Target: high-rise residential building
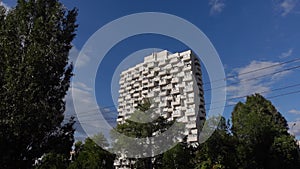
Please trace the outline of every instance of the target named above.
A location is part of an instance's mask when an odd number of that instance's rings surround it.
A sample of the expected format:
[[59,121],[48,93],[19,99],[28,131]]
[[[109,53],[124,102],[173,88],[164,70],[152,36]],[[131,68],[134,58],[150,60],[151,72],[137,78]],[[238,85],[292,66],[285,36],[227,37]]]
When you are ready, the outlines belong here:
[[151,105],[154,109],[156,114],[158,114],[170,120],[176,120],[185,124],[188,143],[194,143],[198,141],[199,130],[200,130],[204,122],[206,115],[204,105],[204,95],[202,83],[202,74],[199,60],[191,50],[179,53],[172,54],[166,50],[156,53],[154,53],[149,56],[145,57],[143,62],[132,67],[126,70],[121,73],[119,82],[120,86],[118,102],[118,116],[117,121],[119,124],[124,122],[135,111],[138,104],[145,99],[151,100]]
[[198,136],[198,129],[205,120],[204,95],[202,85],[202,76],[200,62],[190,49],[189,50],[184,52],[172,54],[167,51],[162,51],[158,53],[154,53],[151,55],[144,58],[144,62],[137,65],[126,70],[121,73],[118,103],[118,110],[119,114],[117,120],[118,124],[124,122],[124,120],[129,118],[136,108],[139,102],[146,98],[152,99],[152,107],[154,107],[157,113],[171,120],[175,119],[186,124],[186,128],[188,131],[188,142],[197,142]]

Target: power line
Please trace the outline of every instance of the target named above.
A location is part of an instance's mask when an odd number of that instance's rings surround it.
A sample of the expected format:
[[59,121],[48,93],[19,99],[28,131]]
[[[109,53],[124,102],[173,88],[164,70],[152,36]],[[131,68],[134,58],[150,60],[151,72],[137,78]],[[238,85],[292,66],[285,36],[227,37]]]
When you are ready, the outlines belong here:
[[[267,74],[260,76],[255,77],[246,79],[243,79],[238,82],[236,82],[228,84],[229,86],[231,85],[238,84],[242,82],[248,81],[255,80],[259,78],[266,77],[272,75],[273,75],[287,71],[300,68],[300,64],[299,66],[296,66],[288,68],[275,72]],[[223,88],[228,86],[226,84],[225,86],[221,86],[213,88],[206,89],[203,91],[209,91],[214,89],[218,89]]]
[[[268,66],[261,68],[253,70],[239,74],[239,76],[259,71],[270,68],[282,65],[289,63],[297,62],[300,61],[300,58],[295,58],[297,59],[294,59],[283,62],[269,66]],[[300,66],[296,66],[294,67],[293,67],[285,69],[272,73],[261,76],[256,77],[242,80],[239,82],[237,82],[229,84],[230,85],[237,84],[243,81],[248,81],[263,77],[280,73],[286,71],[299,68]],[[80,114],[85,113],[83,114],[89,113],[93,113],[99,110],[107,108],[115,107],[117,105],[110,105],[112,106],[99,107],[101,108],[93,109],[89,110],[89,111],[78,113],[76,114]],[[228,76],[224,79],[214,80],[216,81],[207,82],[203,83],[203,85],[208,83],[212,83],[217,81],[224,80],[232,78],[237,77],[237,75],[231,75],[233,76]],[[214,89],[226,87],[227,86],[219,86],[219,87],[207,89],[203,91],[208,91]],[[231,98],[230,99],[244,98],[243,97],[245,96],[239,96],[241,97]],[[112,113],[110,112],[104,112],[107,113]],[[275,89],[278,90],[282,90],[280,89]],[[265,90],[264,92],[266,92]],[[212,104],[211,102],[210,104]]]
[[[114,122],[116,119],[117,118],[108,117],[101,119],[93,119],[79,120],[78,117],[76,117],[74,118],[78,120],[78,123],[87,122],[97,121],[101,121],[105,120],[110,122]],[[266,97],[266,99],[270,99],[280,97],[297,93],[300,93],[300,90],[296,90],[298,91],[287,92],[289,93],[284,93],[277,95]],[[283,87],[277,88],[276,88],[269,91],[276,91],[285,89],[295,87],[300,85],[300,84],[293,84],[295,85],[291,85]],[[219,109],[229,107],[237,105],[235,104],[229,104],[224,106],[212,108],[210,109],[206,109],[206,111]],[[230,100],[238,99],[243,98],[249,96],[247,95],[243,96],[241,96],[228,99],[227,101]],[[88,117],[94,116],[92,115],[86,114],[83,114],[83,116]],[[105,112],[108,113],[119,113],[116,111],[108,111],[110,112]],[[265,93],[268,91],[262,91],[264,92],[260,92],[259,94]],[[93,115],[97,115],[99,114],[95,114]],[[212,104],[211,102],[210,104]],[[81,115],[80,117],[82,117]]]
[[[239,76],[259,71],[270,68],[282,65],[289,63],[300,61],[300,58],[296,58],[298,59],[295,59],[280,63],[265,67],[257,69],[239,74]],[[248,81],[253,80],[259,78],[265,77],[271,75],[277,74],[283,72],[299,68],[300,66],[295,66],[293,67],[287,68],[279,71],[264,75],[255,77],[254,78],[244,79],[239,82],[237,82],[229,84],[230,85],[234,84],[238,84],[243,81]],[[84,112],[78,113],[81,114],[85,114],[80,116],[80,117],[85,116],[92,116],[85,113],[93,113],[102,109],[114,107],[117,105],[113,105],[111,106],[107,106],[94,109]],[[294,87],[300,85],[298,84],[294,85],[292,85],[280,88],[272,89],[271,91],[283,90],[284,89]],[[229,98],[227,101],[246,97],[247,96],[238,96],[240,97]],[[225,80],[231,78],[238,77],[235,75],[231,76],[227,76]],[[116,111],[103,111],[106,113],[119,113]],[[209,83],[216,82],[217,80],[210,82],[206,82],[206,84]],[[220,86],[214,89],[225,87],[227,86]],[[214,88],[210,88],[210,89],[203,90],[205,91],[211,90]],[[271,92],[269,91],[264,91],[260,93]],[[227,105],[224,107],[232,106],[234,105]],[[204,104],[206,105],[211,104],[213,103],[207,103],[209,104]],[[221,80],[220,78],[219,82]],[[116,119],[114,118],[113,118],[114,120]],[[220,102],[222,101],[217,101]],[[98,114],[93,114],[96,115]]]
[[224,81],[229,79],[236,78],[239,76],[241,76],[255,72],[267,69],[274,67],[280,66],[286,64],[300,61],[300,58],[295,58],[297,59],[294,59],[283,62],[277,64],[273,64],[273,65],[260,68],[252,70],[247,72],[241,73],[237,75],[233,75],[225,77],[225,79],[219,79],[211,81],[205,82],[204,81],[203,85],[210,84],[215,82]]
[[[300,86],[300,83],[296,84],[283,87],[273,89],[260,92],[259,93],[261,94],[270,92],[282,90],[298,86]],[[250,95],[251,93],[250,94],[242,96],[232,97],[228,99],[224,100],[215,101],[215,102],[207,103],[204,105],[209,105],[214,103],[218,103],[220,102],[233,100],[238,99],[244,98]]]
[[[299,93],[300,93],[300,90],[296,90],[296,91],[289,92],[276,95],[272,96],[266,97],[266,99],[271,99],[280,97],[294,94]],[[115,122],[112,120],[116,120],[116,118],[113,118],[109,117],[111,118],[98,119],[94,119],[80,120],[79,123],[81,123],[96,121],[100,121],[105,120],[109,122]],[[205,110],[207,111],[221,109],[228,107],[231,107],[237,105],[235,104],[231,104],[223,106],[222,106],[209,109]],[[85,123],[87,124],[89,123]]]
[[[271,99],[284,96],[293,94],[300,93],[300,90],[296,91],[295,91],[281,94],[273,96],[267,97],[265,98],[267,99]],[[237,105],[235,104],[231,104],[223,106],[222,106],[206,110],[206,111],[218,109],[222,109],[226,107],[229,107]]]
[[[260,93],[258,94],[266,93],[266,92],[282,90],[289,88],[296,87],[296,86],[300,86],[300,82],[299,84],[296,84],[282,87],[278,88],[272,89],[269,91],[258,92]],[[270,99],[279,97],[293,94],[298,93],[300,93],[300,90],[296,90],[298,91],[287,92],[289,93],[284,93],[277,95],[266,97],[266,99]],[[88,121],[95,121],[104,120],[108,121],[112,120],[116,120],[116,118],[108,117],[101,119],[94,119],[80,120],[80,124],[83,120],[83,122]],[[219,109],[227,107],[235,106],[237,104],[228,104],[230,105],[220,106],[222,107],[217,107],[210,109],[206,109],[206,111],[212,110]],[[228,99],[228,100],[226,101],[231,100],[244,98],[250,95],[244,95],[246,96],[241,96]],[[84,114],[79,117],[89,117],[94,116],[99,114],[91,114],[93,115],[88,114]],[[104,112],[107,113],[119,113],[116,111],[107,111],[109,112]],[[220,102],[222,101],[217,101],[213,103]],[[78,117],[76,117],[74,118],[79,120]],[[207,106],[209,104],[208,102]],[[83,112],[82,112],[80,113],[85,113]],[[211,102],[210,104],[212,104]],[[109,107],[111,107],[110,105]]]
[[[94,112],[98,114],[83,114],[75,117],[76,119],[81,118],[89,117],[94,116],[99,116],[99,112]],[[106,113],[114,113],[118,114],[118,112],[116,111],[111,111]],[[76,115],[77,115],[77,114],[76,113]]]
[[[112,110],[111,109],[108,111],[106,111],[104,109],[115,107],[116,106],[114,105],[110,105],[112,106],[99,107],[96,109],[92,109],[87,111],[76,113],[77,114],[82,114],[93,113],[97,113],[99,111],[106,113],[108,113]],[[104,110],[104,111],[100,111],[103,110]],[[115,109],[117,108],[113,108]]]

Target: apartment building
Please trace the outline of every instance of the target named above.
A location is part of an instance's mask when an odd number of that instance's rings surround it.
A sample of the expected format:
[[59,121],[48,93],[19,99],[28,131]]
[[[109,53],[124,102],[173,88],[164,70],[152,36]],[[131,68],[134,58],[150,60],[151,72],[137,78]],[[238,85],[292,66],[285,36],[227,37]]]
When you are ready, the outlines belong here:
[[126,70],[121,73],[118,103],[118,110],[119,114],[117,120],[118,124],[124,122],[135,111],[137,106],[143,99],[148,98],[152,101],[152,107],[154,107],[157,112],[155,112],[171,120],[175,119],[186,124],[186,128],[188,131],[188,142],[197,142],[199,128],[205,119],[204,101],[202,83],[202,76],[200,62],[193,52],[190,50],[184,52],[172,54],[167,51],[158,52],[144,58],[144,62]]
[[[149,99],[151,102],[151,106],[156,114],[163,116],[169,120],[176,120],[185,124],[188,143],[194,143],[198,141],[198,137],[199,131],[204,123],[206,115],[204,105],[204,94],[202,84],[202,74],[199,60],[191,50],[172,54],[166,50],[156,53],[154,53],[149,56],[145,57],[143,63],[138,64],[126,70],[121,73],[119,82],[120,86],[118,102],[118,116],[117,121],[119,124],[124,122],[135,111],[138,104],[145,99]],[[116,161],[117,165],[121,165],[119,161]],[[116,167],[120,169],[125,167]]]

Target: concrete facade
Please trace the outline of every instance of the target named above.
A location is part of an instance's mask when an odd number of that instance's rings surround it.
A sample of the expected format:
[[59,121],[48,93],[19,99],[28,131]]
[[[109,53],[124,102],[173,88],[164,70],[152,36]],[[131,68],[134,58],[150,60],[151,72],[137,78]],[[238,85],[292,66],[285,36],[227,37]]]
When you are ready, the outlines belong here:
[[[137,65],[126,70],[121,73],[119,82],[120,86],[118,102],[118,110],[119,114],[117,120],[119,124],[124,122],[133,113],[140,102],[146,98],[151,100],[151,107],[154,108],[155,112],[169,120],[173,120],[176,119],[186,125],[186,129],[187,141],[190,143],[198,142],[198,133],[204,122],[206,115],[204,105],[204,96],[202,80],[202,75],[200,62],[190,49],[189,50],[184,52],[171,54],[167,51],[158,52],[144,58],[144,62]],[[124,167],[116,167],[120,169]]]

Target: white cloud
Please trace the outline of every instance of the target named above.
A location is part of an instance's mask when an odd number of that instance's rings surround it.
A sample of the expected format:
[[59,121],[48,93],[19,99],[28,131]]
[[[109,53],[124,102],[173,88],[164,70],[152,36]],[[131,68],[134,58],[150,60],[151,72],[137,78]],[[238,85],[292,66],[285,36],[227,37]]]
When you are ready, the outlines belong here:
[[292,48],[287,51],[282,53],[279,57],[280,58],[285,58],[291,56],[293,53],[293,49]]
[[300,110],[297,110],[293,109],[288,112],[292,114],[300,115]]
[[300,136],[300,121],[291,121],[293,122],[288,122],[289,129],[289,133],[290,133],[295,136],[298,137]]
[[[283,69],[283,65],[273,66],[274,65],[278,64],[278,62],[264,61],[252,61],[250,64],[244,67],[235,69],[232,74],[236,74],[234,78],[227,79],[230,81],[228,85],[227,90],[228,94],[232,97],[238,97],[264,92],[264,94],[267,94],[270,90],[271,85],[277,81],[283,78],[289,71],[282,72],[278,73],[275,73]],[[255,70],[260,70],[258,71],[253,71]],[[268,67],[270,68],[265,68]]]
[[83,113],[89,111],[93,109],[93,110],[98,108],[98,106],[96,105],[94,105],[94,96],[93,89],[85,84],[80,82],[76,82],[78,83],[72,83],[72,93],[73,97],[74,97],[78,98],[76,104],[80,104],[80,106],[77,106],[79,109],[77,113]]
[[[93,119],[96,113],[89,113],[90,116],[86,116],[88,115],[84,114],[92,109],[96,109],[98,107],[93,106],[92,108],[92,89],[88,87],[85,84],[81,83],[74,83],[70,88],[65,98],[66,103],[65,120],[66,122],[71,116],[75,117],[75,121],[76,121],[75,125],[76,131],[78,133],[80,133],[80,135],[85,135],[85,133],[81,126],[81,125],[78,119],[78,116],[82,115],[82,119],[81,117],[80,120],[84,121]],[[80,110],[75,111],[74,103],[73,101],[73,97],[71,96],[74,96],[78,98],[80,98],[78,102],[75,103],[80,105],[77,106],[80,107]],[[79,139],[80,138],[75,138],[78,140]],[[77,137],[77,134],[75,136]]]
[[90,57],[88,55],[84,54],[81,55],[80,59],[78,59],[78,57],[80,53],[80,51],[76,48],[77,47],[73,45],[73,46],[70,51],[69,54],[69,58],[71,62],[75,65],[76,63],[76,68],[80,68],[88,64],[89,60],[90,62]]
[[[93,89],[86,84],[81,82],[73,83],[65,99],[66,101],[66,121],[72,116],[76,117],[76,125],[75,123],[76,132],[75,136],[76,140],[82,140],[88,135],[93,135],[101,132],[109,139],[109,129],[104,123],[106,120],[100,116],[101,112],[106,118],[110,119],[106,122],[112,125],[116,122],[111,117],[116,115],[111,110],[107,108],[99,110],[98,104],[95,104],[94,97],[94,93]],[[75,105],[74,107],[73,97],[76,97],[76,110],[75,112]],[[110,114],[103,114],[108,113]]]
[[212,14],[217,14],[222,12],[225,7],[225,5],[224,0],[209,0],[209,5],[211,6],[210,13],[210,14],[214,15]]
[[279,4],[279,8],[281,12],[282,17],[283,16],[286,16],[287,15],[293,11],[298,2],[298,0],[284,0]]
[[12,8],[5,3],[1,1],[0,2],[0,6],[4,6],[3,7],[7,9],[5,10],[10,10]]
[[[104,119],[101,117],[98,104],[96,102],[95,97],[94,90],[91,84],[86,83],[90,77],[86,76],[87,79],[82,79],[77,81],[73,81],[65,99],[66,103],[66,113],[65,111],[66,116],[65,121],[69,119],[69,117],[74,116],[76,121],[75,128],[76,128],[76,132],[75,136],[77,140],[81,140],[87,136],[87,131],[89,136],[101,132],[108,136],[108,132],[107,126],[104,125]],[[80,51],[74,44],[69,53],[69,59],[76,67],[76,71],[86,71],[85,69],[81,70],[81,68],[88,65],[91,59],[86,54],[82,54],[78,60]],[[101,114],[105,111],[101,110]],[[75,103],[76,105],[76,111],[75,108]],[[75,75],[76,77],[76,72]]]

